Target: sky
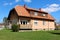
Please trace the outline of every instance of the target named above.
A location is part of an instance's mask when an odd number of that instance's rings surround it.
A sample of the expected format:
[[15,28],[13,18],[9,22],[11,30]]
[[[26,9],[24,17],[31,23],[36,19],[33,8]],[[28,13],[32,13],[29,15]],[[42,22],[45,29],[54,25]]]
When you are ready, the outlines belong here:
[[6,17],[8,17],[9,11],[17,5],[19,5],[23,6],[25,3],[27,7],[39,9],[40,8],[42,8],[42,10],[47,12],[53,16],[55,19],[57,23],[60,19],[60,0],[0,0],[0,23],[4,22],[3,21],[3,18]]

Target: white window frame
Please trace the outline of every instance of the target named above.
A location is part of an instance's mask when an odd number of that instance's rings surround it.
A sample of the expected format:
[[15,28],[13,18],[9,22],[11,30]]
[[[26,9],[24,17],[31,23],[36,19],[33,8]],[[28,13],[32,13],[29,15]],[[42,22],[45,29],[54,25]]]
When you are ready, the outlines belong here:
[[[36,25],[37,27],[38,23],[38,20],[34,20],[34,25]],[[36,22],[37,24],[35,24]]]
[[[21,20],[22,23],[20,24],[25,24],[23,25],[28,24],[28,21],[26,20]],[[25,23],[26,24],[23,23],[24,21]]]
[[34,12],[34,15],[37,16],[39,14],[36,12]]
[[46,14],[42,14],[42,16],[46,16]]

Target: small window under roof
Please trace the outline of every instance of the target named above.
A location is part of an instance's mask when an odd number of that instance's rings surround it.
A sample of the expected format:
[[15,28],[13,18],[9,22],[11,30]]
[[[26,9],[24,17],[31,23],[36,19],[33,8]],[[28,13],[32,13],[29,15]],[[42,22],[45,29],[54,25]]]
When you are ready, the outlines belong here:
[[34,12],[34,15],[37,16],[39,14],[36,12]]

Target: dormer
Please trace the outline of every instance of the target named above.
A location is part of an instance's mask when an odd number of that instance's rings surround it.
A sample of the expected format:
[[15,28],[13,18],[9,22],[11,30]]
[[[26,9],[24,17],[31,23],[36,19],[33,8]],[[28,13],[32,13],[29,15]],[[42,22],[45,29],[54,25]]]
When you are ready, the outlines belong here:
[[38,12],[34,12],[34,15],[37,16],[38,16]]
[[43,12],[39,15],[43,17],[47,17],[48,13]]

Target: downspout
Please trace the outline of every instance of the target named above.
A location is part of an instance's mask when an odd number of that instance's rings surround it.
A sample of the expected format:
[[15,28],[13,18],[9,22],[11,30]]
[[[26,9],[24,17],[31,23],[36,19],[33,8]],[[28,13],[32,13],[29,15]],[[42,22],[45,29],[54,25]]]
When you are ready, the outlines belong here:
[[48,22],[48,32],[49,30],[49,20]]

